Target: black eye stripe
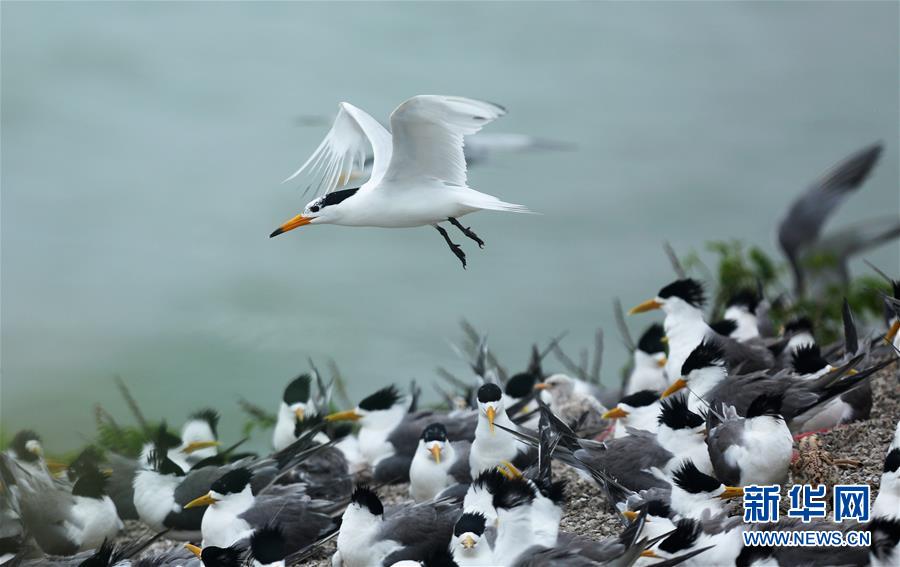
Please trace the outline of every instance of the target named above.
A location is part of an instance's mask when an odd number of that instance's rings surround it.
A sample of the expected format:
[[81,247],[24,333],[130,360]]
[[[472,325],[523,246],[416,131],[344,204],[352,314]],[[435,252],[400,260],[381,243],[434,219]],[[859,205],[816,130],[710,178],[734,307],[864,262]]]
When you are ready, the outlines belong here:
[[354,188],[337,191],[334,191],[323,196],[317,205],[310,207],[310,211],[317,212],[318,209],[313,207],[325,208],[329,206],[338,204],[344,200],[352,196],[357,192],[359,188]]

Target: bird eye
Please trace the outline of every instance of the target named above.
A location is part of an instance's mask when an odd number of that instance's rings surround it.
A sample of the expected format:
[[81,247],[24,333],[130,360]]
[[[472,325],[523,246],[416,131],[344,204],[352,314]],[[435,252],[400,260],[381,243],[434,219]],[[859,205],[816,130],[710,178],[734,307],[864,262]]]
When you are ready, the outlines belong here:
[[317,212],[321,209],[320,208],[318,205],[314,205],[310,207],[310,211],[313,212]]

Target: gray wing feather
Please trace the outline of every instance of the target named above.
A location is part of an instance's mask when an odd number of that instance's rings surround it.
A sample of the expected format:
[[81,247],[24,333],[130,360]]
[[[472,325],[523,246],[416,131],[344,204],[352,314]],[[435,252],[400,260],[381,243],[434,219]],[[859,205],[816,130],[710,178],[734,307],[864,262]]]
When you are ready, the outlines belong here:
[[740,469],[729,463],[725,457],[725,452],[730,446],[742,444],[745,419],[730,419],[711,430],[707,439],[708,453],[717,479],[726,485],[735,486],[740,485]]
[[450,476],[458,483],[469,483],[472,481],[471,476],[471,471],[469,463],[469,456],[471,447],[471,443],[467,441],[460,441],[452,443],[456,456],[456,460],[450,468],[449,471]]
[[637,491],[653,488],[665,488],[667,484],[647,471],[651,468],[664,466],[674,455],[659,445],[653,433],[629,428],[630,435],[606,442],[603,447],[583,448],[575,452],[575,457],[586,464],[604,471],[628,489]]
[[107,453],[107,460],[112,471],[107,481],[106,490],[116,507],[119,517],[124,520],[129,519],[138,519],[138,515],[133,502],[134,491],[133,484],[138,465],[136,460],[113,453]]

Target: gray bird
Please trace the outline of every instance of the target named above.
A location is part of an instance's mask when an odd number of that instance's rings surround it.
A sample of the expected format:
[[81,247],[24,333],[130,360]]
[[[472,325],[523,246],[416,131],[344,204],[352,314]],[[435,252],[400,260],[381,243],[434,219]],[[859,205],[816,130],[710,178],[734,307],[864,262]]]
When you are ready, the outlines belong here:
[[[896,217],[876,222],[869,221],[833,234],[825,238],[819,238],[827,220],[853,191],[857,190],[867,178],[878,161],[883,149],[879,142],[857,152],[838,164],[812,185],[793,202],[779,226],[778,233],[779,243],[792,268],[796,293],[802,296],[813,279],[809,272],[809,258],[827,256],[829,267],[836,271],[837,281],[846,284],[848,280],[847,262],[850,256],[895,237],[900,233],[900,221]],[[815,274],[816,283],[823,285],[833,280],[824,269]]]

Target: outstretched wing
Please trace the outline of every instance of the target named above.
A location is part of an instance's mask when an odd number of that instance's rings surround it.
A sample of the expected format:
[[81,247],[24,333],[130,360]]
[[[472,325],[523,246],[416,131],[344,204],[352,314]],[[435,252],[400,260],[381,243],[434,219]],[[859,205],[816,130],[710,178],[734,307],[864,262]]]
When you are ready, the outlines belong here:
[[505,109],[495,104],[461,97],[433,95],[420,95],[409,99],[398,106],[391,115],[391,128],[393,136],[393,154],[385,176],[385,180],[394,180],[426,177],[461,186],[466,186],[466,163],[463,151],[464,137],[478,132],[484,125],[505,114]]
[[782,247],[789,256],[796,256],[798,249],[817,240],[822,227],[832,212],[840,205],[850,192],[858,188],[868,176],[878,160],[882,151],[882,144],[876,143],[852,155],[832,169],[794,201],[779,227],[779,240]]
[[391,159],[391,134],[376,120],[364,111],[346,102],[339,104],[339,111],[330,130],[316,150],[302,166],[284,181],[291,181],[303,173],[311,180],[306,190],[315,186],[315,193],[328,193],[346,185],[355,174],[363,170],[370,147],[374,158],[369,182],[377,183],[383,176]]

